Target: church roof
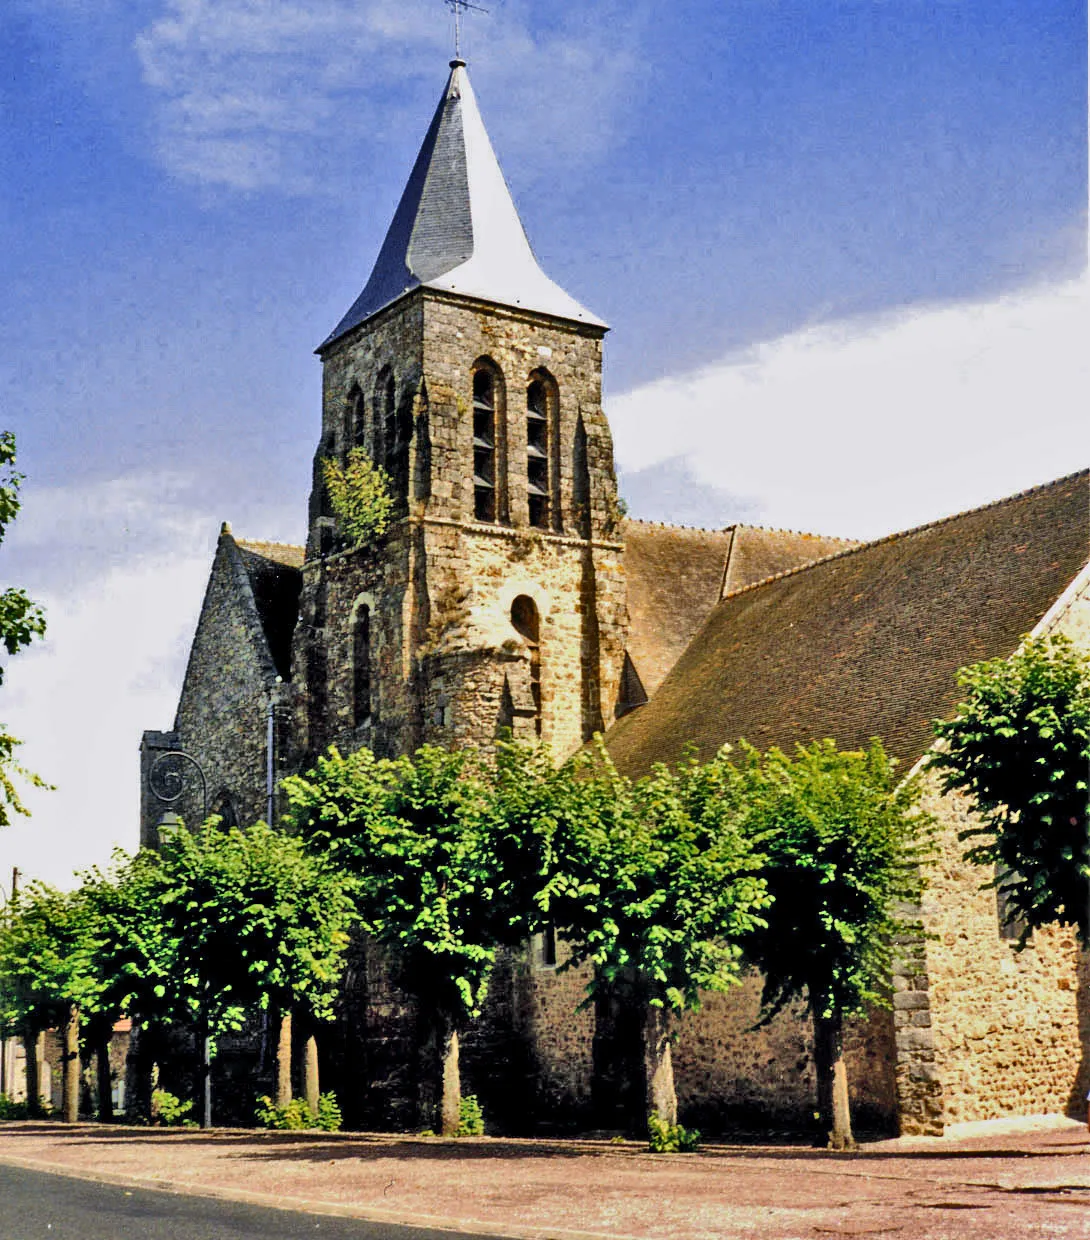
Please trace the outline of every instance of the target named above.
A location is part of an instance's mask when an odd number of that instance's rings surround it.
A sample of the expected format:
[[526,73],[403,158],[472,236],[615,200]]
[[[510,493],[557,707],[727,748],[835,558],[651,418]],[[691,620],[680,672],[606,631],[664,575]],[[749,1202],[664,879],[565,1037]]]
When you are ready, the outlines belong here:
[[321,347],[325,347],[412,289],[427,287],[605,328],[604,324],[546,276],[537,263],[484,126],[463,61],[455,60],[446,86],[367,284],[354,304]]
[[842,539],[738,524],[717,531],[628,520],[624,524],[625,568],[630,625],[626,649],[647,695],[654,693],[724,593],[854,545]]
[[854,548],[733,592],[722,599],[650,701],[617,722],[606,735],[606,745],[621,771],[639,775],[657,761],[674,761],[691,741],[703,760],[742,737],[762,749],[832,737],[843,747],[860,747],[877,735],[907,769],[932,743],[931,719],[949,716],[961,697],[955,674],[964,664],[1011,654],[1090,559],[1090,472],[1084,471],[990,505]]

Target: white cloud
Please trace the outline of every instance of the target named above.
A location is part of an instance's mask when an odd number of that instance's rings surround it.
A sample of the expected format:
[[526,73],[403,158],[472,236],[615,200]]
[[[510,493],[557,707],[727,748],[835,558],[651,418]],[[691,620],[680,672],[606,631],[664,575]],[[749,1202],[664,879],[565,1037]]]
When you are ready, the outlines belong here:
[[[133,849],[137,844],[139,793],[138,747],[143,729],[170,728],[219,527],[218,520],[195,499],[195,481],[182,475],[161,473],[64,488],[27,490],[25,506],[5,544],[6,572],[46,606],[47,637],[7,663],[0,716],[15,735],[25,739],[19,761],[57,786],[55,791],[26,790],[25,800],[33,815],[0,833],[0,873],[10,874],[11,865],[61,884],[69,882],[73,870],[106,861],[114,844]],[[275,536],[289,523],[286,512],[249,513],[254,533]]]
[[864,321],[850,320],[808,329],[757,346],[694,373],[652,383],[612,400],[608,408],[619,462],[626,470],[638,470],[684,455],[699,478],[729,493],[756,498],[765,524],[853,536],[877,536],[973,506],[1090,464],[1090,420],[1086,413],[1090,378],[1090,283],[1084,278],[983,303],[932,306]]
[[[275,187],[297,193],[337,187],[336,168],[376,159],[387,134],[394,134],[400,150],[417,116],[420,87],[430,84],[436,97],[451,45],[449,25],[437,0],[404,0],[397,6],[373,0],[166,0],[166,12],[140,32],[135,43],[145,83],[154,94],[159,158],[171,172],[189,180],[241,190]],[[606,148],[626,93],[630,98],[634,40],[645,5],[606,0],[590,23],[579,5],[553,11],[547,24],[529,0],[513,0],[475,22],[471,39],[481,95],[502,100],[510,132],[497,120],[497,136],[508,151],[529,143],[537,163],[552,169],[589,157]]]

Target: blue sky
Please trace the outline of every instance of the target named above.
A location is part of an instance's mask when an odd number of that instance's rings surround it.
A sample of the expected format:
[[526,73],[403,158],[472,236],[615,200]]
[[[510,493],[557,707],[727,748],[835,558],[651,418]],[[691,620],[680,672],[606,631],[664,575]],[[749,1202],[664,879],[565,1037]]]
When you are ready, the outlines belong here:
[[[466,53],[485,119],[544,270],[613,325],[606,344],[606,393],[625,487],[637,515],[714,525],[738,518],[866,536],[931,518],[1080,467],[1090,455],[1078,401],[1086,399],[1086,6],[1073,0],[680,0],[674,3],[493,0],[490,13],[467,18]],[[436,0],[8,0],[0,17],[0,395],[27,475],[25,512],[0,553],[0,578],[28,585],[50,607],[50,641],[12,663],[0,712],[59,791],[33,798],[34,821],[0,836],[0,875],[14,863],[55,878],[135,839],[136,752],[140,728],[168,726],[219,520],[244,535],[299,540],[319,415],[319,367],[311,352],[361,289],[442,85],[450,52],[450,17]]]

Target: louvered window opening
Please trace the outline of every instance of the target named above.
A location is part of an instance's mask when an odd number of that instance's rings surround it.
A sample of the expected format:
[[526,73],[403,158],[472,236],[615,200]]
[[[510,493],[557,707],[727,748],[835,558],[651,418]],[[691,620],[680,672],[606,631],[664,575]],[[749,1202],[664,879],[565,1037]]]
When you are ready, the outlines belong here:
[[529,386],[527,392],[527,489],[530,526],[547,529],[549,514],[548,404],[548,398],[545,385],[536,379]]
[[474,511],[475,519],[485,522],[495,522],[496,516],[495,387],[492,375],[488,371],[480,370],[475,373],[473,381],[473,453]]

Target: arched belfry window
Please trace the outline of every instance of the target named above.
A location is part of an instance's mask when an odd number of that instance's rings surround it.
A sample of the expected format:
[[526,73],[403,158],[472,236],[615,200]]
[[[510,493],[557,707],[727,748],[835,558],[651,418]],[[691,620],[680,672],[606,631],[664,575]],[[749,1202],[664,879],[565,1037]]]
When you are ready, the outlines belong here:
[[477,521],[494,522],[497,518],[497,491],[498,475],[496,383],[491,369],[480,367],[473,374],[473,454],[474,516]]
[[522,638],[528,650],[530,661],[530,688],[535,716],[535,730],[540,736],[541,730],[541,672],[540,617],[537,606],[529,596],[521,595],[512,600],[511,617],[513,626]]
[[371,637],[371,611],[368,605],[360,605],[356,611],[353,629],[353,702],[354,724],[359,726],[371,718],[372,708]]
[[541,378],[533,378],[527,389],[527,484],[529,525],[540,528],[548,528],[550,515],[550,404],[549,393],[545,383]]

